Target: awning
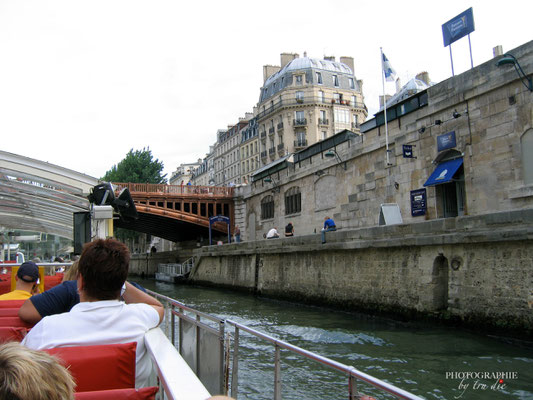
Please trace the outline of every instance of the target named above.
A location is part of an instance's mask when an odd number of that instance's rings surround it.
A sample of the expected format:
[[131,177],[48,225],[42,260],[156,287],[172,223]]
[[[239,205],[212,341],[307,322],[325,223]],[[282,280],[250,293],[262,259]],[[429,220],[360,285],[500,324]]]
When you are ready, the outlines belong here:
[[423,186],[432,186],[447,183],[451,181],[456,173],[463,163],[463,158],[458,158],[456,159],[450,160],[439,163],[433,172]]

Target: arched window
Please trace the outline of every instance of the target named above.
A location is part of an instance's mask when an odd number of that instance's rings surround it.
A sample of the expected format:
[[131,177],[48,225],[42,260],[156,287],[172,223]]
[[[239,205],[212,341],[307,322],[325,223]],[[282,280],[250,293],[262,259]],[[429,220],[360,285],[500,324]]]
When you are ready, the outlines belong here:
[[299,187],[293,187],[285,192],[285,215],[293,214],[301,212],[301,195]]
[[521,152],[522,160],[523,176],[524,184],[528,185],[533,183],[533,129],[529,129],[521,136]]
[[261,200],[261,219],[269,219],[274,218],[274,200],[273,196],[270,195],[265,197]]

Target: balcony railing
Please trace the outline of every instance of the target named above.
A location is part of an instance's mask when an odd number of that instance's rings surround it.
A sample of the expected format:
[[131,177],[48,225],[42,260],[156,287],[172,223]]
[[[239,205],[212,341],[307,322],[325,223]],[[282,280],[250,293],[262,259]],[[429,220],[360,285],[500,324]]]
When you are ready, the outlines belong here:
[[285,150],[284,149],[284,143],[281,143],[277,145],[278,152],[279,151]]
[[302,148],[307,146],[307,140],[305,139],[294,140],[294,147],[297,148]]
[[271,147],[271,149],[270,147],[268,151],[269,155],[270,155],[274,154],[276,149],[274,148],[276,147]]
[[266,151],[262,151],[261,154],[261,158],[266,158],[267,156],[267,151],[265,150]]
[[293,125],[296,126],[306,126],[307,124],[307,122],[306,118],[302,118],[304,119],[294,119],[293,121]]
[[277,128],[278,130],[282,130],[284,127],[283,122],[277,124]]
[[[328,97],[314,96],[306,96],[303,100],[303,102],[298,102],[296,98],[281,100],[283,101],[276,101],[271,107],[270,105],[262,111],[257,114],[257,119],[260,120],[278,111],[283,107],[293,106],[299,104],[322,104],[326,103],[335,104],[342,104],[340,99],[333,99]],[[355,103],[349,100],[343,100],[345,105],[366,110],[367,109],[364,103],[355,102]]]
[[261,140],[262,139],[266,138],[266,131],[264,131],[260,133]]
[[275,129],[276,128],[273,127],[269,128],[268,134],[269,133],[270,134],[274,134],[275,130]]
[[329,121],[330,120],[326,119],[319,118],[318,120],[318,124],[321,125],[329,125]]
[[352,122],[351,125],[352,129],[358,129],[360,128],[360,124],[358,123]]

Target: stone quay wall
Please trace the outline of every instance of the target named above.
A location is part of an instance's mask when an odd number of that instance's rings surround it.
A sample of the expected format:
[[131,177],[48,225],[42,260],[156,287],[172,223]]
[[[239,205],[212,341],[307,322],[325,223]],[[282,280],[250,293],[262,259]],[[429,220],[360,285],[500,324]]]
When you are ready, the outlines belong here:
[[368,312],[397,317],[438,319],[526,338],[533,330],[533,209],[522,210],[427,221],[416,223],[327,232],[327,243],[322,245],[319,234],[218,246],[206,246],[194,251],[196,262],[190,278],[193,283],[246,290],[268,296],[330,306],[356,312]]

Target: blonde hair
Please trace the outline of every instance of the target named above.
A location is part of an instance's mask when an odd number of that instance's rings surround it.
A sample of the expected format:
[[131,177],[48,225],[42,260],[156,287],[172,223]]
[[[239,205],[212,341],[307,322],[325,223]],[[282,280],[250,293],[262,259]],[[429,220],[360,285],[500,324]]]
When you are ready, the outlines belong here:
[[75,384],[73,379],[67,369],[60,364],[57,359],[45,352],[30,349],[16,342],[8,342],[0,345],[0,399],[34,400],[73,400]]
[[78,273],[78,265],[79,261],[77,259],[65,272],[62,281],[75,280],[77,279]]

